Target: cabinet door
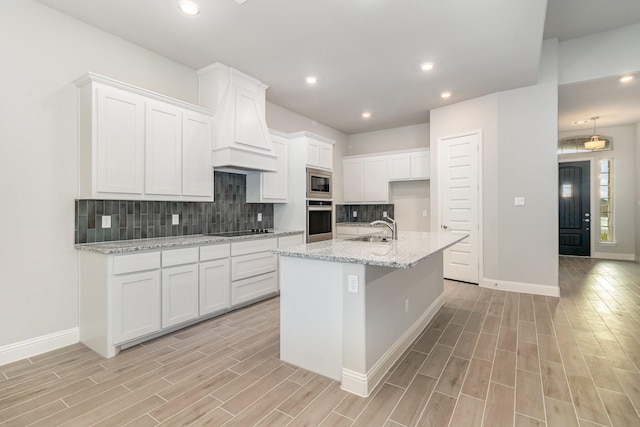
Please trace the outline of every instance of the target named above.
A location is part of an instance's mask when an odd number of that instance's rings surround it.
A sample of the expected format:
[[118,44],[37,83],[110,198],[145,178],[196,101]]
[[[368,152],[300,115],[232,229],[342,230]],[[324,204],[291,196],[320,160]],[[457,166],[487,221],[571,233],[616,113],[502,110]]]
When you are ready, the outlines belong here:
[[345,159],[343,162],[343,194],[344,202],[361,202],[364,200],[363,171],[363,159]]
[[160,273],[158,269],[154,271],[114,276],[113,281],[113,342],[117,344],[138,338],[160,330]]
[[393,155],[388,158],[388,180],[406,180],[411,178],[411,156],[409,153],[403,154]]
[[228,258],[200,263],[199,286],[199,314],[202,316],[222,310],[230,306],[230,263]]
[[387,178],[387,172],[386,157],[371,157],[364,160],[364,201],[368,203],[388,203],[388,198],[389,186]]
[[179,196],[181,192],[182,168],[182,149],[181,145],[182,135],[181,127],[182,123],[181,109],[173,106],[157,102],[147,101],[146,113],[145,170],[145,193],[155,195],[174,195]]
[[430,153],[427,151],[423,152],[411,153],[411,179],[428,179],[430,176]]
[[166,328],[198,317],[199,310],[199,306],[198,268],[197,264],[187,265],[162,269],[162,327]]
[[319,160],[319,167],[322,168],[332,170],[333,168],[333,145],[326,143],[321,143],[319,149],[320,147]]
[[211,117],[201,114],[184,111],[182,121],[182,196],[205,197],[212,199],[213,195],[212,140],[212,121]]
[[97,129],[96,137],[97,163],[97,192],[113,193],[142,194],[143,190],[144,140],[144,99],[140,96],[116,89],[101,86],[96,89]]
[[273,151],[277,158],[277,172],[262,172],[262,199],[276,200],[282,202],[286,202],[287,198],[288,178],[288,152],[287,141],[284,137],[272,137]]
[[318,141],[307,139],[306,145],[307,147],[307,166],[316,167],[320,167],[320,142]]

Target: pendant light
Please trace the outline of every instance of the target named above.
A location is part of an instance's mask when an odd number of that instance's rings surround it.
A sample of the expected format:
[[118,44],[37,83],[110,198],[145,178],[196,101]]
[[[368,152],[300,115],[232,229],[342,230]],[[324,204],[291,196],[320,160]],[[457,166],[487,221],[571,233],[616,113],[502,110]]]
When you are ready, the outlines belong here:
[[596,132],[596,120],[600,118],[598,117],[592,117],[591,120],[593,120],[594,124],[594,133],[590,140],[585,142],[584,144],[584,148],[588,150],[597,150],[605,148],[606,143],[605,140],[600,140]]

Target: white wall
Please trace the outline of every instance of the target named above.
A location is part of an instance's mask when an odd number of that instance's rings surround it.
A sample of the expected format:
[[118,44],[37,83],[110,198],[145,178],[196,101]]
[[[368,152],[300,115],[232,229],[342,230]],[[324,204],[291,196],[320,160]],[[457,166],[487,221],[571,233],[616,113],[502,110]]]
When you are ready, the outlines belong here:
[[[635,246],[636,262],[640,261],[640,181],[640,174],[636,172],[636,174],[633,180],[635,185]],[[640,122],[635,124],[635,139],[636,143],[635,158],[635,171],[640,171]]]
[[0,189],[0,237],[0,347],[32,338],[74,328],[78,326],[78,255],[74,247],[74,199],[77,195],[77,151],[76,88],[71,82],[88,70],[191,102],[197,101],[197,78],[194,71],[59,13],[32,0],[22,0],[17,2],[3,2],[4,11],[0,15],[0,51],[3,59],[0,74],[2,99],[0,110],[0,168],[3,177]]
[[559,84],[567,84],[628,73],[640,70],[640,55],[638,55],[638,44],[640,40],[640,23],[572,40],[560,42],[560,55]]
[[390,151],[421,148],[430,146],[429,131],[430,126],[428,122],[423,124],[413,125],[383,130],[349,135],[348,140],[347,155],[354,155],[373,154],[386,151]]
[[[567,154],[558,156],[560,161],[568,161],[591,160],[592,164],[591,189],[591,214],[593,226],[591,230],[592,242],[592,257],[609,257],[621,259],[633,259],[636,252],[635,245],[635,223],[636,205],[635,200],[636,184],[636,125],[619,126],[598,128],[598,134],[613,138],[613,150],[589,153]],[[599,211],[599,162],[603,159],[613,159],[613,201],[614,235],[615,243],[600,243],[598,225],[600,220]],[[563,132],[558,135],[560,139],[572,136],[583,135],[591,135],[588,131],[581,131]]]
[[[478,131],[482,131],[482,185],[481,189],[482,229],[482,248],[481,283],[488,285],[495,283],[504,284],[515,290],[529,291],[538,286],[557,287],[557,209],[556,190],[557,176],[556,153],[557,127],[557,87],[553,82],[489,95],[431,111],[432,169],[431,189],[432,229],[438,228],[437,219],[437,139]],[[522,207],[514,206],[514,196],[525,196],[527,203]],[[540,230],[551,230],[547,234]]]

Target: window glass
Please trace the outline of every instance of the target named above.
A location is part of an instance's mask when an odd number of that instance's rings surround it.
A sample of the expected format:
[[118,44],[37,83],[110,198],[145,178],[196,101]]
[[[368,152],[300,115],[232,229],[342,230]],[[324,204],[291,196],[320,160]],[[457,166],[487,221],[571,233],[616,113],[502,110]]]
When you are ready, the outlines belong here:
[[612,165],[612,160],[600,160],[600,241],[605,242],[613,242],[612,214],[612,175],[611,171]]

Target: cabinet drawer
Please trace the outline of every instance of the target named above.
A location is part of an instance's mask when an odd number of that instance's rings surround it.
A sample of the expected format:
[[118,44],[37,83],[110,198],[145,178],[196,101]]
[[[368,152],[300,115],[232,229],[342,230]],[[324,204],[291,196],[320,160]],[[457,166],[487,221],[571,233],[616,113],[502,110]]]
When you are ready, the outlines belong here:
[[240,304],[273,293],[277,291],[277,274],[274,272],[238,281],[232,283],[231,300],[232,306]]
[[250,254],[236,257],[232,257],[232,281],[243,279],[266,273],[275,271],[277,268],[277,256],[269,252],[260,252],[262,253]]
[[115,275],[148,270],[156,269],[160,267],[160,251],[150,252],[122,255],[114,256],[113,274]]
[[185,248],[169,250],[162,251],[162,267],[172,266],[185,264],[194,263],[198,261],[198,247],[192,247],[188,248]]
[[238,242],[231,243],[231,256],[243,255],[247,254],[260,252],[273,250],[277,248],[277,238],[268,238],[266,239],[260,239]]
[[300,245],[304,243],[304,235],[301,234],[299,235],[286,236],[278,238],[278,247],[281,248],[292,246]]
[[228,258],[230,255],[230,243],[215,245],[204,246],[200,247],[200,261],[207,261],[217,259]]

